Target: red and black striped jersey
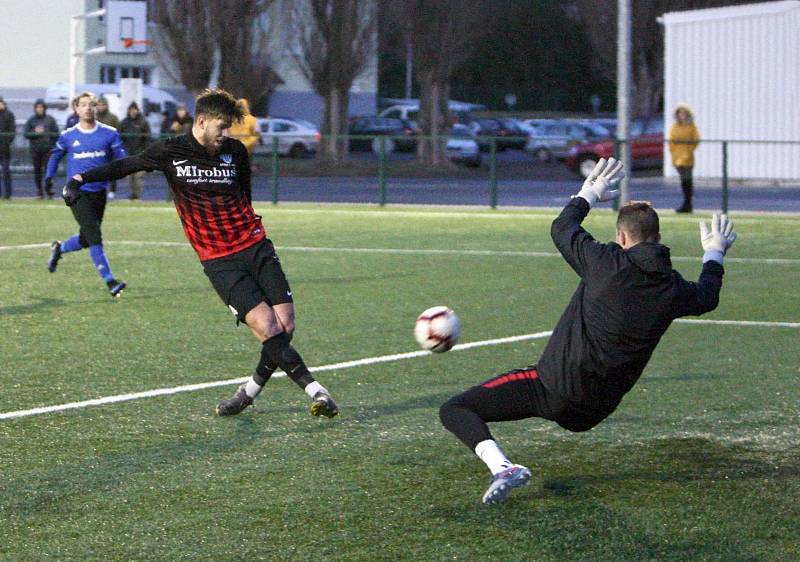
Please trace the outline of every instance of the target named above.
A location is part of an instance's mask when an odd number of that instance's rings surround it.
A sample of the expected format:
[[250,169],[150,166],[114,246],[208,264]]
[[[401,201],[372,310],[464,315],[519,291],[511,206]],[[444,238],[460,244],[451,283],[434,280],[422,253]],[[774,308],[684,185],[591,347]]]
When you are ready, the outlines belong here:
[[117,179],[138,171],[161,171],[165,175],[186,236],[202,261],[218,258],[238,252],[267,237],[260,216],[254,213],[251,201],[251,177],[249,156],[243,144],[236,139],[226,138],[218,154],[211,156],[191,133],[151,144],[144,152],[83,173],[84,181],[99,181],[95,178]]

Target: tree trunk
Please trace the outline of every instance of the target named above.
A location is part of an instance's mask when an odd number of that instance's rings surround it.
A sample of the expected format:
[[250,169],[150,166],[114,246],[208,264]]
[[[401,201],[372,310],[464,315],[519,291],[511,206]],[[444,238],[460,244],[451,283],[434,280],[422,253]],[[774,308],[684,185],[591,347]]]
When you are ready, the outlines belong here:
[[332,87],[329,91],[323,94],[324,110],[321,133],[322,135],[320,152],[324,160],[331,163],[339,163],[347,159],[348,151],[347,126],[346,128],[348,100],[347,95],[340,87]]
[[339,163],[349,159],[349,140],[347,136],[349,129],[348,125],[349,97],[349,88],[342,85],[338,97],[339,106],[338,113],[338,145],[337,150]]
[[419,73],[418,80],[420,87],[420,117],[421,137],[418,143],[417,156],[420,163],[437,166],[446,162],[445,146],[446,140],[445,134],[446,128],[449,88],[447,84],[437,79],[433,71],[427,70]]

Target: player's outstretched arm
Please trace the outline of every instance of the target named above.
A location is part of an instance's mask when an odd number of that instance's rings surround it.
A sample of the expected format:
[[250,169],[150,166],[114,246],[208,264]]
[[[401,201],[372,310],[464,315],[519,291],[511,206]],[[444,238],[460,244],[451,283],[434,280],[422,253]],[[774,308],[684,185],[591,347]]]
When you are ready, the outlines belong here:
[[150,171],[163,169],[161,156],[163,151],[157,142],[142,153],[113,161],[73,176],[62,189],[62,195],[67,206],[72,206],[80,196],[80,187],[86,183],[117,180],[139,171]]
[[712,217],[710,231],[704,220],[699,222],[701,243],[704,251],[703,259],[703,263],[710,261],[715,261],[722,264],[724,256],[729,248],[732,246],[736,239],[737,235],[733,228],[733,224],[726,214],[719,214],[715,213]]
[[619,190],[615,189],[618,184],[625,176],[623,168],[623,163],[613,158],[606,160],[601,158],[598,162],[595,167],[586,179],[576,197],[580,197],[587,201],[591,207],[598,201],[602,202],[612,200],[619,196]]
[[724,256],[735,240],[737,235],[733,230],[733,224],[726,215],[714,214],[712,218],[710,230],[704,221],[700,221],[700,240],[704,250],[702,271],[697,282],[687,282],[677,272],[673,273],[677,283],[676,317],[691,315],[699,315],[712,311],[718,306],[724,272],[723,263]]
[[573,269],[584,279],[586,270],[596,271],[609,263],[604,257],[606,251],[605,245],[599,243],[580,226],[592,205],[598,201],[605,201],[615,198],[619,192],[613,189],[624,177],[623,164],[612,158],[607,161],[602,158],[583,184],[580,190],[565,207],[551,225],[551,237],[558,250]]

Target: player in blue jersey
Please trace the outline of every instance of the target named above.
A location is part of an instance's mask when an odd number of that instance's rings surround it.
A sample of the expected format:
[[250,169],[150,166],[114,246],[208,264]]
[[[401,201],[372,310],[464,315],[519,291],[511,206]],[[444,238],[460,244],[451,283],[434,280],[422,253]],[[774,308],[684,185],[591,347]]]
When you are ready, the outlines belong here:
[[[120,137],[115,128],[97,122],[95,118],[96,98],[91,92],[84,92],[76,97],[73,104],[79,117],[79,122],[61,133],[49,159],[45,182],[50,191],[60,161],[66,154],[68,178],[114,160],[127,157]],[[114,278],[103,248],[101,229],[107,198],[108,181],[82,184],[79,197],[69,206],[80,228],[79,233],[62,242],[57,240],[52,242],[48,270],[54,273],[63,254],[88,248],[91,259],[100,275],[106,283],[113,297],[118,297],[127,284]]]

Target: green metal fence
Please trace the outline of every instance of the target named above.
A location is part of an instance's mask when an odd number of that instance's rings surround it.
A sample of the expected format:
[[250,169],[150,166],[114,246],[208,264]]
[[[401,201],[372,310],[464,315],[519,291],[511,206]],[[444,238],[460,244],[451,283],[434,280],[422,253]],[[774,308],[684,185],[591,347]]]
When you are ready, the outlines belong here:
[[[763,146],[774,153],[790,151],[795,154],[794,158],[787,154],[784,159],[792,159],[793,163],[800,161],[800,141],[701,139],[703,146],[714,146],[714,150],[719,150],[719,172],[713,176],[720,181],[720,206],[724,211],[728,211],[731,181],[743,178],[730,174],[730,153],[733,148],[741,152],[741,147]],[[395,152],[401,141],[408,143],[410,137],[401,135],[359,136],[343,135],[339,137],[346,147],[353,141],[372,141],[370,155],[360,161],[364,163],[373,163],[379,206],[387,205],[387,183],[393,173],[392,165],[396,158]],[[472,178],[485,178],[488,189],[487,205],[495,209],[498,204],[498,170],[507,163],[498,156],[502,148],[501,144],[513,139],[506,137],[480,137],[479,142],[483,164],[479,170],[467,172],[458,168],[460,176],[469,173]],[[266,159],[269,163],[271,201],[276,204],[280,201],[281,178],[292,174],[291,166],[281,164],[285,161],[280,152],[289,152],[280,148],[278,136],[273,136],[260,145],[256,159],[262,162]],[[31,173],[32,169],[29,144],[19,130],[10,147],[10,167],[13,174]],[[519,156],[526,166],[536,167],[545,165],[523,151]],[[659,160],[667,166],[671,165],[665,141],[659,141],[663,150]],[[567,174],[578,181],[577,167],[569,157],[562,163],[571,165],[575,174]],[[614,145],[613,153],[618,154],[623,141],[609,139],[605,141]],[[309,166],[315,167],[322,159],[320,154],[312,155]],[[634,157],[634,177],[638,172],[636,168],[636,139],[631,144]],[[447,174],[448,168],[455,174],[455,163],[449,168],[445,165],[439,173]],[[0,145],[13,134],[0,133]],[[559,170],[563,179],[564,170],[556,162],[552,170]],[[800,170],[790,179],[800,184]],[[413,147],[407,161],[414,162]],[[364,175],[365,164],[355,174]],[[780,167],[789,168],[785,161],[780,161]],[[425,137],[414,136],[413,141],[420,141]],[[447,137],[440,137],[443,144],[447,142]],[[340,165],[346,169],[348,163],[344,162]],[[585,145],[576,145],[578,151]],[[62,159],[62,174],[64,164]]]

